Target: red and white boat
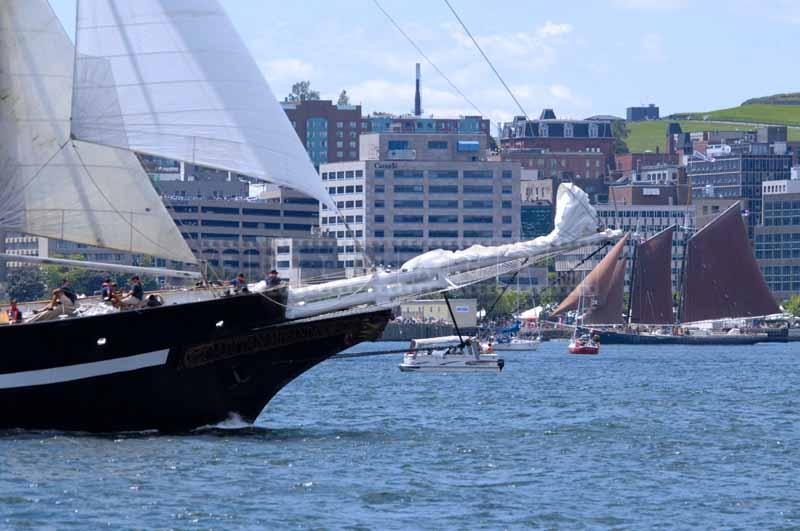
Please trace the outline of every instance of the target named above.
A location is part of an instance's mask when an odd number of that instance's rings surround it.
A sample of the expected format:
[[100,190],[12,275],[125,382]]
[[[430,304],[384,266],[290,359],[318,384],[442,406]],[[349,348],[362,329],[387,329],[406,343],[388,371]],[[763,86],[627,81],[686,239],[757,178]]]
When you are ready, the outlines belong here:
[[595,355],[599,354],[600,345],[592,339],[593,338],[587,334],[579,336],[573,334],[573,338],[570,341],[568,348],[569,354],[591,355]]

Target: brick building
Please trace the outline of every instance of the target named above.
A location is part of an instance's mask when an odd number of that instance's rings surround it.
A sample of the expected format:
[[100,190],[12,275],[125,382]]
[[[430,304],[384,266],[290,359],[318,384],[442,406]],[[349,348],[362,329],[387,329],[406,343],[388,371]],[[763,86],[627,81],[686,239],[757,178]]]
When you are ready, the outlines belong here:
[[359,136],[368,126],[362,121],[361,106],[345,105],[335,105],[329,100],[306,100],[299,102],[285,102],[281,104],[289,119],[307,150],[312,161],[317,169],[321,163],[358,160],[359,148]]

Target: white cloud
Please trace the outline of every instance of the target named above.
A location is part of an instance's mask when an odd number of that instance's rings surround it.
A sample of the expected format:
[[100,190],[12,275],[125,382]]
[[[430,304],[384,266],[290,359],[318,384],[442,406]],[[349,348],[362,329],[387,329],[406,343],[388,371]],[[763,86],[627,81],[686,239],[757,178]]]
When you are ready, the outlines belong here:
[[573,25],[566,23],[557,24],[548,20],[543,26],[537,29],[537,34],[542,37],[553,37],[560,36],[573,32]]
[[267,79],[271,81],[297,81],[310,79],[315,69],[311,64],[296,58],[285,58],[268,61],[260,65]]

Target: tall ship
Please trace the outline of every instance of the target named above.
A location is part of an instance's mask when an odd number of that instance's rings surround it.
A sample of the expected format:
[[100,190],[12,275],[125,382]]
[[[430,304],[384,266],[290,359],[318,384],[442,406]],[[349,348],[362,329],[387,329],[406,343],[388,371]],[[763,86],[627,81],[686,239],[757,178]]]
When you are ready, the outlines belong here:
[[674,225],[635,245],[631,274],[627,316],[624,304],[625,259],[623,252],[628,235],[621,239],[575,291],[554,311],[555,316],[573,309],[577,294],[589,284],[600,286],[584,316],[584,323],[598,333],[602,343],[714,345],[736,345],[785,340],[786,329],[741,329],[734,327],[715,331],[713,323],[728,320],[755,321],[781,313],[754,258],[738,204],[734,204],[688,239],[677,305],[673,295],[671,272]]
[[[89,268],[198,278],[201,288],[165,293],[150,306],[121,310],[97,300],[82,300],[79,309],[63,310],[21,323],[0,326],[0,428],[106,431],[155,429],[172,432],[218,423],[235,414],[252,423],[275,394],[301,373],[353,344],[378,338],[390,317],[390,309],[402,300],[463,287],[576,248],[619,238],[618,231],[600,231],[586,195],[571,184],[559,187],[555,230],[532,241],[492,247],[475,246],[461,251],[434,250],[414,258],[393,272],[374,269],[358,277],[298,288],[256,283],[247,292],[228,296],[207,286],[207,277],[171,219],[136,156],[142,153],[238,173],[301,191],[336,211],[336,207],[257,65],[216,0],[78,0],[75,47],[72,44],[46,0],[2,0],[0,14],[0,229],[164,258],[194,266],[197,271],[170,271],[57,259],[27,259]],[[18,255],[2,255],[1,259],[24,260]]]

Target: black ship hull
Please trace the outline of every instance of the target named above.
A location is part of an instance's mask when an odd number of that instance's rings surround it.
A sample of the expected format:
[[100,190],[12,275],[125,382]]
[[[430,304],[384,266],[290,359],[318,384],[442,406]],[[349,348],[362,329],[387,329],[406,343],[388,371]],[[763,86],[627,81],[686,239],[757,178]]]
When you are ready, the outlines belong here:
[[713,335],[705,336],[637,334],[603,330],[593,330],[600,338],[601,344],[661,345],[679,345],[710,346],[715,345],[724,346],[751,345],[762,342],[786,341],[785,336],[770,336],[763,334],[751,335],[747,334],[733,335]]
[[270,291],[269,298],[255,294],[106,315],[40,323],[0,327],[0,428],[48,429],[102,432],[142,430],[181,431],[216,424],[236,415],[246,422],[253,422],[274,395],[295,378],[322,361],[359,342],[378,338],[390,316],[387,311],[362,311],[287,322],[284,315],[285,289]]

